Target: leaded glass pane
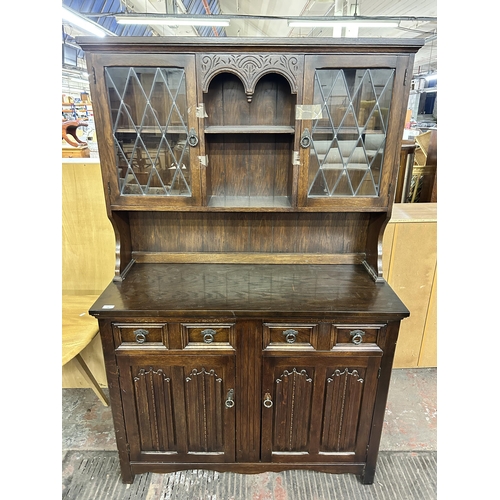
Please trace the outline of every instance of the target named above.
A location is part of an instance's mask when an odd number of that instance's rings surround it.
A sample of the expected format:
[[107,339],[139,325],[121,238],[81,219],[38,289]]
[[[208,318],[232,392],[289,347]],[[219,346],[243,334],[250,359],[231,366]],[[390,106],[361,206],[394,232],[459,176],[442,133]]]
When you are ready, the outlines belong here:
[[180,68],[110,67],[105,70],[113,131],[117,171],[121,195],[132,195],[191,196],[191,179],[188,137],[186,83],[185,70]]
[[309,163],[309,197],[363,196],[374,197],[379,196],[381,175],[394,76],[394,69],[376,69],[326,69],[316,70],[315,74],[313,103],[321,107],[321,114],[313,121]]

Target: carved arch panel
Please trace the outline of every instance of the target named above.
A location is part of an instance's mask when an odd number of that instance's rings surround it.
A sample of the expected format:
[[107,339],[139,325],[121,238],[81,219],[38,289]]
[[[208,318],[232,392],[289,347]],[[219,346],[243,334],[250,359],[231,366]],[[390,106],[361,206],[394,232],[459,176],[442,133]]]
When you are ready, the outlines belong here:
[[365,370],[361,368],[357,369],[350,369],[346,367],[344,370],[337,369],[327,374],[325,389],[325,401],[323,413],[323,427],[321,437],[320,451],[329,452],[355,452],[355,447],[363,393]]
[[175,420],[172,397],[172,387],[170,370],[157,369],[150,368],[146,369],[140,369],[133,379],[135,400],[141,449],[145,451],[175,451],[176,447],[175,426]]
[[314,371],[294,368],[290,371],[286,370],[275,380],[275,404],[273,438],[273,450],[280,452],[301,452],[307,450],[308,442],[308,431],[311,421],[312,401],[313,381]]
[[189,452],[201,452],[222,453],[224,448],[224,433],[223,425],[224,419],[223,410],[224,406],[222,378],[213,369],[207,370],[203,367],[199,370],[195,368],[185,377],[184,383],[186,402],[187,428],[188,448]]
[[210,81],[217,75],[221,73],[231,73],[237,76],[243,84],[248,102],[252,100],[256,85],[260,78],[266,74],[271,73],[276,73],[284,76],[290,85],[291,91],[294,95],[298,93],[298,81],[303,69],[303,59],[300,55],[290,54],[230,54],[217,53],[200,55],[201,85],[203,93],[207,92],[209,87]]

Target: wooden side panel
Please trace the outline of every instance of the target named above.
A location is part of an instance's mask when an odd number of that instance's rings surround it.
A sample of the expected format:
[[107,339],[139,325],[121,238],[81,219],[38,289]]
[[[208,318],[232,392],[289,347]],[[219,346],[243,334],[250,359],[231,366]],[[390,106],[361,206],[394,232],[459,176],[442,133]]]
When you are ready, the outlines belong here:
[[410,311],[410,317],[402,321],[394,362],[394,368],[405,368],[423,366],[419,361],[435,272],[437,252],[436,245],[436,222],[431,222],[395,223],[390,263],[386,278],[388,282]]
[[437,269],[434,274],[430,299],[425,324],[422,344],[418,364],[419,367],[433,367],[437,366]]
[[386,226],[384,233],[383,239],[382,254],[382,265],[383,275],[386,280],[388,280],[390,263],[392,262],[392,255],[394,239],[395,224],[390,222]]
[[76,163],[62,162],[62,262],[63,294],[86,294],[101,293],[113,278],[115,263],[115,235],[107,215],[102,183],[101,172],[99,163]]

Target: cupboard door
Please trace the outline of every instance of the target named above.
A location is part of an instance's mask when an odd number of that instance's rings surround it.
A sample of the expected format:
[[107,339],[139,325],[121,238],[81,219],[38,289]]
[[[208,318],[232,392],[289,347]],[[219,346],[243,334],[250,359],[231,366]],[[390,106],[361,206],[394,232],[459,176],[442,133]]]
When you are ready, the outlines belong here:
[[127,436],[130,448],[131,461],[162,462],[229,462],[235,459],[235,375],[234,355],[214,356],[146,355],[140,356],[119,356],[120,382]]
[[302,169],[299,182],[299,205],[325,207],[336,207],[340,202],[347,209],[387,206],[402,134],[404,112],[407,106],[404,102],[405,74],[408,58],[399,56],[338,56],[306,57],[304,103],[302,111],[301,152]]
[[105,107],[96,123],[104,127],[96,132],[106,140],[102,142],[112,144],[113,148],[103,148],[101,159],[106,165],[111,203],[128,207],[150,207],[186,206],[199,204],[201,199],[199,172],[199,135],[196,114],[196,102],[194,56],[166,55],[162,57],[129,57],[116,55],[100,56],[102,77],[96,85],[96,92],[103,94],[102,103]]
[[354,357],[313,356],[290,358],[270,357],[265,359],[262,392],[262,460],[275,462],[322,462],[326,461],[347,462],[364,461],[367,447],[374,405],[380,355]]

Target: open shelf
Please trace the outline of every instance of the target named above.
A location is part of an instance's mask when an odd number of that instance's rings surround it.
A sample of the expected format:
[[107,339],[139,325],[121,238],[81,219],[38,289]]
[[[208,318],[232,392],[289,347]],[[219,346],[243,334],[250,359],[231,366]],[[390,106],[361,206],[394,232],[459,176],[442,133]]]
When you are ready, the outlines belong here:
[[291,204],[289,198],[285,196],[211,196],[209,200],[208,206],[220,208],[224,207],[239,208],[290,208]]
[[221,73],[212,80],[205,98],[205,105],[207,116],[205,120],[205,142],[208,159],[207,178],[207,206],[216,208],[283,209],[292,207],[292,184],[293,174],[292,155],[295,137],[295,118],[294,111],[297,97],[291,93],[290,85],[283,76],[273,73],[264,75],[256,84],[252,100],[248,102],[243,85],[238,77],[230,73]]

